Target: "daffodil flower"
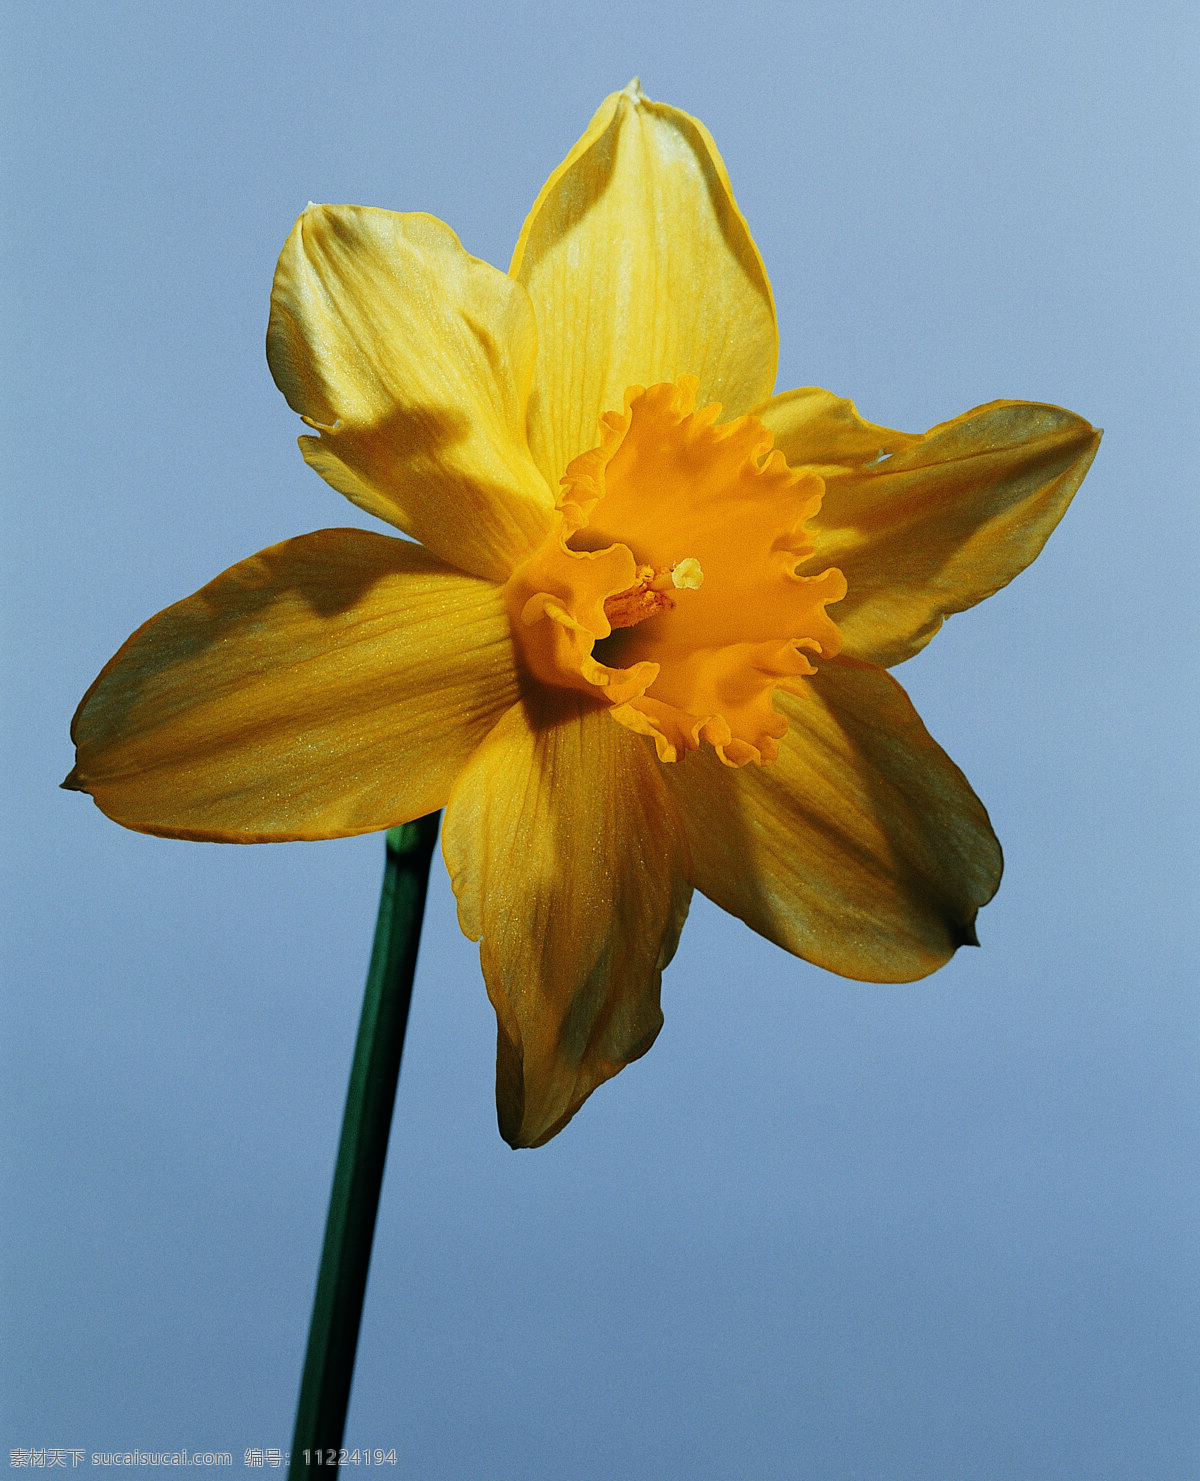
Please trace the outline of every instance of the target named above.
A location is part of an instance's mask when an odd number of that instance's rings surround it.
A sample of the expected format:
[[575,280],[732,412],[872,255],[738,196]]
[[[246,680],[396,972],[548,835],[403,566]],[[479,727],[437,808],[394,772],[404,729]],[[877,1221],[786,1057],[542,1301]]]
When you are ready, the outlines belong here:
[[465,933],[477,940],[498,1026],[497,1094],[501,1132],[515,1146],[552,1138],[595,1087],[648,1049],[661,1027],[660,986],[695,888],[788,951],[847,977],[893,982],[927,975],[974,937],[974,916],[997,888],[1002,856],[983,807],[886,670],[922,649],[945,619],[1001,588],[1037,555],[1090,464],[1099,433],[1055,406],[997,401],[916,436],[868,424],[845,399],[815,388],[774,395],[778,337],[769,281],[711,137],[695,118],[645,97],[636,83],[608,98],[532,206],[507,274],[467,254],[449,227],[428,215],[310,205],[287,240],[275,275],[267,348],[274,379],[313,434],[299,439],[305,460],[338,491],[409,539],[349,528],[318,531],[259,552],[137,630],[90,688],[74,721],[79,763],[68,780],[124,826],[167,836],[235,842],[328,838],[384,829],[444,807],[443,849]]

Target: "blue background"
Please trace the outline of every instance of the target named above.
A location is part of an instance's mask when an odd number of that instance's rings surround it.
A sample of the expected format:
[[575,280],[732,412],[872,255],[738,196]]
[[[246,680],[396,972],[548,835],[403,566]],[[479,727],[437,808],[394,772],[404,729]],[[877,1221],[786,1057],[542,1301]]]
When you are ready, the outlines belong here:
[[998,396],[1063,403],[1107,429],[1098,461],[1046,553],[1015,585],[949,626],[899,677],[988,806],[1008,859],[1004,887],[979,920],[982,942],[927,982],[897,989],[848,983],[789,958],[698,898],[662,995],[668,1023],[652,1052],[605,1088],[545,1150],[512,1154],[494,1130],[492,1012],[436,863],[347,1435],[348,1444],[396,1447],[400,1477],[621,1481],[802,1478],[806,1481],[1184,1481],[1197,1475],[1196,712],[1196,11],[1186,3],[636,4],[79,3],[7,5],[5,237],[14,292],[5,302],[7,779],[3,1182],[6,1232],[2,1447],[230,1449],[287,1445],[381,866],[380,839],[240,849],[127,834],[57,784],[70,765],[67,721],[91,678],[134,626],[255,549],[319,526],[368,522],[303,466],[261,350],[273,261],[308,199],[431,211],[502,268],[534,195],[606,94],[630,80],[701,117],[714,133],[778,296],[781,387],[826,384],[878,422],[917,431]]

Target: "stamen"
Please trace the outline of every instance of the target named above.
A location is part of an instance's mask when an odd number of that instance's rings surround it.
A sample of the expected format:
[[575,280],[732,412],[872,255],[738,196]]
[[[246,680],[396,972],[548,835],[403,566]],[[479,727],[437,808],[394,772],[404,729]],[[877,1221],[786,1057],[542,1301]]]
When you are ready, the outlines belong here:
[[703,580],[703,572],[697,559],[689,556],[670,567],[655,568],[647,565],[638,565],[634,585],[604,601],[604,611],[612,629],[631,627],[662,611],[674,609],[676,602],[671,590],[699,588]]

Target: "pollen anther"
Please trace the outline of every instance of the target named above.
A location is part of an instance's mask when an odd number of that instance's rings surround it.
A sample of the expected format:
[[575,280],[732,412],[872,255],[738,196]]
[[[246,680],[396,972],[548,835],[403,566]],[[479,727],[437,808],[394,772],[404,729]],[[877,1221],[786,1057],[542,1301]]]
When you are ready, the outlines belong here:
[[637,566],[635,583],[625,590],[607,598],[603,604],[605,615],[613,629],[634,626],[659,612],[673,610],[676,604],[672,590],[697,590],[703,581],[703,574],[698,559],[689,557],[669,567]]

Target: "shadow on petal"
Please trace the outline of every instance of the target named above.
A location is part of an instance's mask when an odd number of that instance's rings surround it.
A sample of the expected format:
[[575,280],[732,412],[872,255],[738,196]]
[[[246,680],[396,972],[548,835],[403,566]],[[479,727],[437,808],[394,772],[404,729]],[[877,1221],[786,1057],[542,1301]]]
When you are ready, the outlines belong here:
[[730,771],[704,750],[687,756],[665,771],[687,829],[696,887],[761,934],[807,960],[845,976],[879,982],[908,982],[936,970],[963,944],[975,944],[974,919],[998,887],[1002,858],[985,810],[958,769],[928,735],[902,689],[884,670],[840,658],[822,665],[817,675],[775,699],[790,725],[774,764]]

